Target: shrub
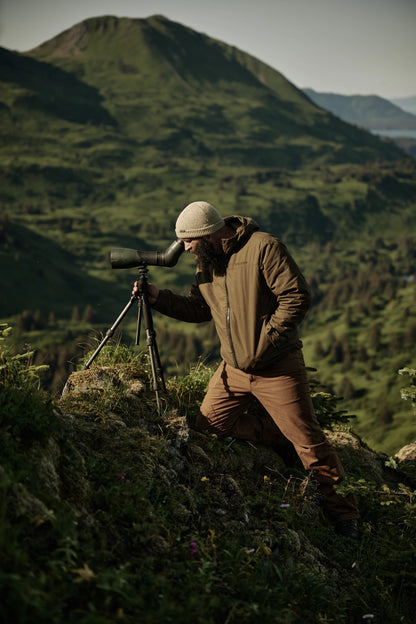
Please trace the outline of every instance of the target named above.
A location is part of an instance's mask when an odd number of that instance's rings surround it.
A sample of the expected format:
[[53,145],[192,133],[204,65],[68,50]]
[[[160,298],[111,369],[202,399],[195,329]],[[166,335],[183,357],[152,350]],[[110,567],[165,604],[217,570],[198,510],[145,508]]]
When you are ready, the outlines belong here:
[[10,332],[10,328],[4,325],[0,329],[0,337],[2,341],[0,345],[0,415],[1,437],[10,436],[26,441],[43,438],[56,428],[60,422],[54,411],[51,398],[41,389],[39,376],[39,372],[48,366],[34,366],[30,363],[34,352],[27,352],[17,355],[13,355],[2,345]]

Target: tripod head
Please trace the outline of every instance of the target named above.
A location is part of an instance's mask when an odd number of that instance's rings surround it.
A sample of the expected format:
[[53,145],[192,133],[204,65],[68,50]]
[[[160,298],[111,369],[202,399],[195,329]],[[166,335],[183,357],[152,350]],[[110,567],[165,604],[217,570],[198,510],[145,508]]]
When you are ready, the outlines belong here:
[[141,299],[145,294],[147,297],[148,287],[148,282],[147,275],[149,271],[147,265],[142,265],[138,267],[139,278],[137,279],[138,291],[136,295],[136,299]]
[[139,267],[143,267],[149,265],[153,265],[171,267],[175,266],[180,256],[184,250],[184,245],[183,241],[178,239],[171,244],[165,251],[152,251],[142,252],[137,250],[125,248],[113,248],[111,251],[111,264],[113,269],[119,269]]

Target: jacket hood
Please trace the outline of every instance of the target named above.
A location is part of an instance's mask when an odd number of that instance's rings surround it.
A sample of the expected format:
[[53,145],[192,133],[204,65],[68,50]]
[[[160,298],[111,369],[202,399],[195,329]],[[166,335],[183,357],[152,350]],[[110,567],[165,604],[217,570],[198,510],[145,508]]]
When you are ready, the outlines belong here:
[[232,238],[223,240],[223,249],[226,254],[234,253],[244,245],[254,232],[259,231],[259,225],[252,218],[235,215],[224,219],[226,225],[229,226],[235,230],[235,234]]

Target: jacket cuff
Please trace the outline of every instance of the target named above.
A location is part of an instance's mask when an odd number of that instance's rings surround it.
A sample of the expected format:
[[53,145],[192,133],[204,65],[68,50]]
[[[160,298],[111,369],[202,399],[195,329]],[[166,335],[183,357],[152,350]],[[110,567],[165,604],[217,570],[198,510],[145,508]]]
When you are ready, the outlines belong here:
[[272,344],[272,345],[276,347],[279,341],[280,337],[280,335],[278,331],[273,327],[269,325],[269,326],[266,327],[267,334],[269,339]]

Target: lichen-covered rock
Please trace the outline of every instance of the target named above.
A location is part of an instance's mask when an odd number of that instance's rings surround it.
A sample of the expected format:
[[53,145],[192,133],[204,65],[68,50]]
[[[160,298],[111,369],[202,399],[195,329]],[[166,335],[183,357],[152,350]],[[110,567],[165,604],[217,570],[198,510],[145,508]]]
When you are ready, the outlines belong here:
[[384,480],[383,470],[384,466],[384,459],[373,451],[361,440],[359,436],[351,432],[339,430],[340,431],[325,431],[326,435],[329,441],[338,454],[340,458],[346,473],[358,476],[366,475],[369,480],[381,484]]
[[90,394],[95,391],[104,391],[112,388],[123,387],[125,391],[135,397],[139,396],[146,387],[141,380],[133,377],[129,377],[121,373],[117,367],[112,367],[106,366],[104,367],[94,367],[89,369],[73,372],[68,379],[62,392],[62,396],[67,396],[68,394],[77,395]]
[[400,462],[409,462],[416,461],[416,441],[403,447],[395,454],[395,458]]

